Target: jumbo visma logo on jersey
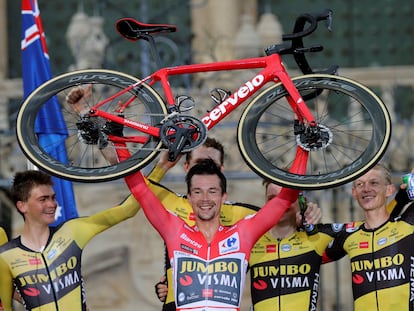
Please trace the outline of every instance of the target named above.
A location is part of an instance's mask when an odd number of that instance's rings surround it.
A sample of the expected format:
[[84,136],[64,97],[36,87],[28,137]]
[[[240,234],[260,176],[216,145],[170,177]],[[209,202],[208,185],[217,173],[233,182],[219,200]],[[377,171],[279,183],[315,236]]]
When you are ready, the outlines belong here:
[[410,255],[412,248],[411,239],[406,239],[400,244],[402,252],[391,254],[393,247],[387,248],[377,252],[377,258],[373,259],[370,253],[354,257],[351,262],[352,280],[354,292],[354,297],[357,298],[380,289],[402,286],[404,284],[409,284],[410,292],[410,296],[414,298],[414,257]]
[[206,300],[211,300],[221,304],[238,306],[240,301],[241,293],[242,274],[244,270],[242,266],[243,258],[234,258],[234,253],[231,258],[225,256],[209,261],[199,258],[193,256],[189,257],[178,257],[176,266],[177,270],[176,277],[176,301],[179,306],[198,302]]
[[30,301],[26,301],[27,305],[36,306],[41,305],[55,301],[56,296],[62,297],[69,293],[80,285],[82,281],[80,270],[80,261],[78,256],[72,255],[79,252],[79,250],[73,250],[78,247],[72,243],[59,258],[51,263],[47,263],[47,268],[45,265],[43,260],[33,261],[34,260],[29,261],[29,266],[34,266],[31,270],[21,274],[15,279],[15,283],[19,291],[25,294],[26,300],[32,300]]

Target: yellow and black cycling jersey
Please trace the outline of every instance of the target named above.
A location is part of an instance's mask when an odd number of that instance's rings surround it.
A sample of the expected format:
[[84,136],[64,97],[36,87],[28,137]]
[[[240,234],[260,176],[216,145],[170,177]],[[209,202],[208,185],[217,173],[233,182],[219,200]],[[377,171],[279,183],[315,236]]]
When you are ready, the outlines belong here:
[[316,310],[320,277],[320,266],[322,263],[322,256],[327,246],[344,226],[340,224],[325,225],[319,224],[317,229],[317,233],[310,235],[303,231],[297,231],[290,236],[282,239],[278,239],[267,233],[260,238],[252,250],[249,261],[251,282],[251,294],[254,311],[265,311],[272,310],[276,311],[291,310]]
[[0,247],[0,294],[4,310],[8,311],[12,310],[13,286],[21,296],[26,310],[58,311],[86,311],[86,301],[84,284],[81,272],[81,256],[84,247],[94,236],[126,219],[134,216],[138,211],[139,206],[135,198],[131,196],[120,205],[87,217],[81,217],[67,221],[58,227],[50,229],[50,234],[47,244],[43,250],[35,251],[23,246],[19,236]]
[[411,203],[401,216],[392,217],[380,227],[373,229],[366,229],[364,224],[348,223],[346,227],[326,250],[327,259],[335,260],[345,255],[349,256],[351,264],[352,284],[355,311],[391,311],[396,310],[403,311],[414,310],[414,284],[412,280],[414,273],[414,256],[412,249],[414,242],[414,203]]

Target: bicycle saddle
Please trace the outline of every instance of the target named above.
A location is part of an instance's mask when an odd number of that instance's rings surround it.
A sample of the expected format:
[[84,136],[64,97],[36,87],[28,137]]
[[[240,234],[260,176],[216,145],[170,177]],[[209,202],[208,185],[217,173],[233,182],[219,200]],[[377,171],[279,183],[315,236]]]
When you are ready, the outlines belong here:
[[164,24],[148,24],[142,23],[138,21],[133,18],[121,18],[116,23],[116,29],[122,36],[131,41],[136,41],[140,39],[145,39],[149,35],[159,33],[163,33],[176,32],[178,28],[174,25]]

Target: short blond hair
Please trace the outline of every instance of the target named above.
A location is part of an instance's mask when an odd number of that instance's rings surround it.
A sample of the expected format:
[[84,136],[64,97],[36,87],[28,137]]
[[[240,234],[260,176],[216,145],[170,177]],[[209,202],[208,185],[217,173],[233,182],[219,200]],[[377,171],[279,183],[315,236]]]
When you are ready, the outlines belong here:
[[[392,184],[392,178],[391,173],[387,166],[385,164],[381,163],[377,163],[374,167],[371,168],[371,170],[377,170],[382,172],[384,176],[384,178],[387,184]],[[355,186],[355,180],[353,183],[353,186]]]

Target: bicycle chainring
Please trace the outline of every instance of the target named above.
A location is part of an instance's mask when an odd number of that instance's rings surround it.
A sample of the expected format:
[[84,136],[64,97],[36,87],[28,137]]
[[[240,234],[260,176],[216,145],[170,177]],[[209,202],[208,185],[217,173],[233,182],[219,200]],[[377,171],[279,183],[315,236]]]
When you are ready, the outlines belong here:
[[174,161],[179,154],[183,152],[188,152],[194,149],[204,143],[207,137],[207,129],[204,123],[200,120],[191,116],[187,116],[177,115],[177,116],[169,120],[162,125],[160,131],[160,137],[164,145],[168,148],[170,156],[169,157],[170,161]]

